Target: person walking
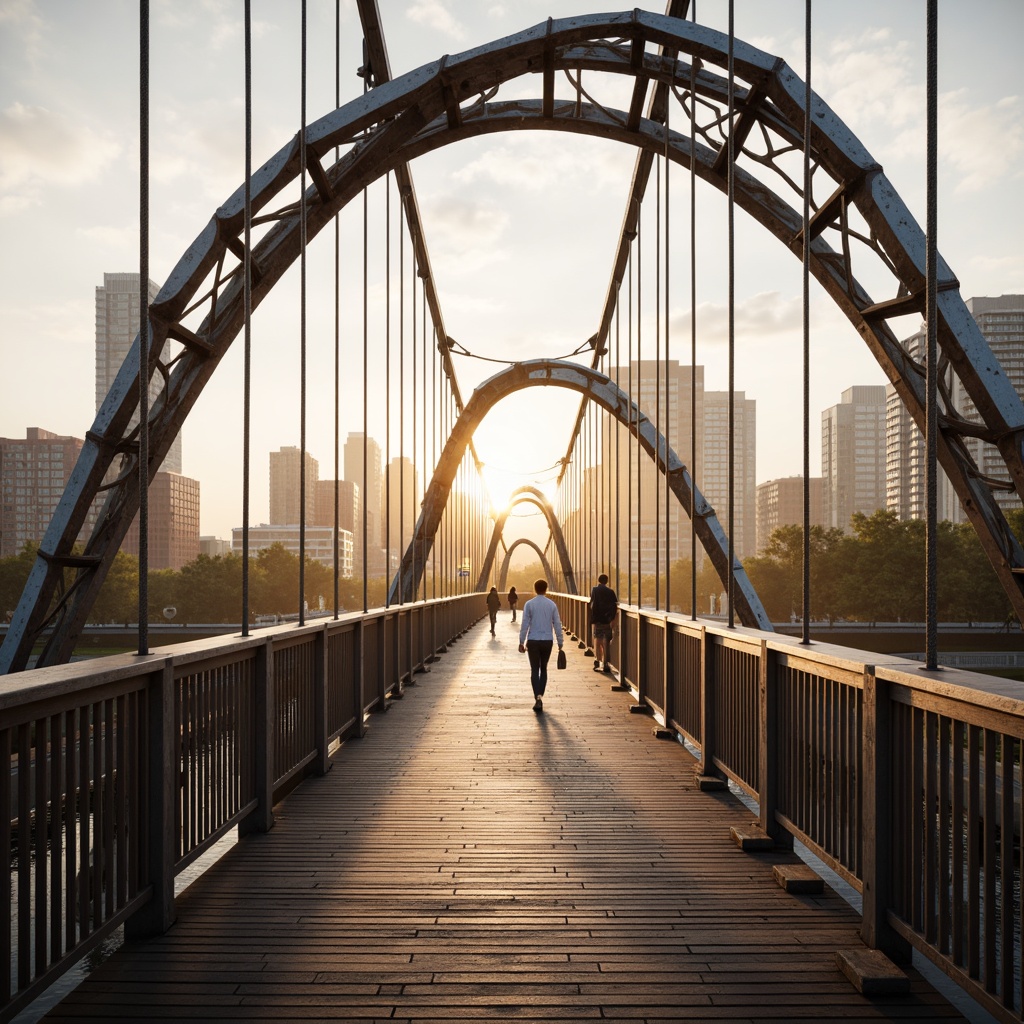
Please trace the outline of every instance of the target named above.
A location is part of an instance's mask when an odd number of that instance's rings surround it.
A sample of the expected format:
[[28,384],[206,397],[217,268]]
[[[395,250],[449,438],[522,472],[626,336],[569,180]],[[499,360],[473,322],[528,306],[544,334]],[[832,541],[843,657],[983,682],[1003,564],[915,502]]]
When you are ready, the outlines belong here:
[[543,711],[543,700],[547,679],[547,666],[555,639],[560,652],[563,647],[563,632],[557,605],[546,595],[547,581],[539,578],[534,585],[536,595],[525,603],[521,622],[519,652],[528,654],[531,673],[531,685],[535,696],[534,711]]
[[507,596],[507,600],[512,613],[511,617],[511,621],[516,623],[516,612],[518,601],[518,595],[515,586],[512,586],[509,591]]
[[593,667],[594,671],[602,670],[606,673],[610,673],[608,658],[613,635],[614,623],[618,608],[617,596],[614,590],[608,586],[608,575],[601,573],[598,578],[598,585],[592,588],[589,607],[594,639],[595,658]]
[[493,637],[495,635],[495,631],[497,612],[500,607],[500,598],[495,587],[492,585],[486,599],[490,622],[490,632]]

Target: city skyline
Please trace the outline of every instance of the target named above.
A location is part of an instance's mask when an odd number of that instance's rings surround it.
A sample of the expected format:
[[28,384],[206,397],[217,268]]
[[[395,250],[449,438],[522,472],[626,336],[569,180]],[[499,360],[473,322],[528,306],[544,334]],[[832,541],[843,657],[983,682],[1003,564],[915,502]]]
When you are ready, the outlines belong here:
[[[28,425],[82,438],[91,425],[92,291],[104,272],[131,272],[137,260],[133,196],[136,70],[102,54],[134,51],[134,21],[112,2],[93,5],[88,12],[28,3],[4,10],[0,91],[0,215],[9,243],[0,288],[7,384],[0,408],[0,435],[20,436]],[[545,136],[467,143],[416,161],[412,166],[437,285],[449,332],[472,352],[489,357],[525,358],[569,352],[593,332],[605,289],[635,153],[625,148]],[[964,298],[1024,292],[1024,262],[1018,242],[1024,222],[1019,201],[1022,105],[1012,41],[1024,25],[1021,5],[993,1],[966,12],[953,7],[940,15],[940,251],[959,278]],[[205,27],[195,13],[155,9],[153,27],[152,278],[158,282],[241,178],[240,18],[215,6]],[[923,222],[923,9],[870,2],[852,10],[815,11],[815,88],[878,160],[919,222]],[[799,472],[799,261],[776,259],[779,249],[741,220],[737,271],[737,389],[757,401],[763,443],[757,457],[759,482]],[[240,349],[233,348],[185,424],[185,473],[203,481],[202,535],[227,536],[240,519]],[[435,58],[518,30],[544,19],[589,11],[587,3],[526,3],[509,10],[458,2],[380,6],[395,75]],[[554,395],[503,402],[478,430],[476,442],[496,503],[515,486],[544,478],[564,452],[574,407]],[[254,452],[298,441],[299,422],[295,398],[296,274],[291,273],[254,319]],[[255,164],[295,133],[299,89],[278,70],[297,49],[297,20],[277,6],[255,4]],[[883,384],[885,379],[855,332],[815,286],[812,295],[812,415],[835,401],[835,380],[850,386]],[[720,238],[710,240],[697,298],[700,351],[709,390],[724,390],[724,311]],[[759,4],[736,4],[738,36],[784,58],[802,75],[802,3]],[[310,117],[333,107],[333,40],[327,12],[311,4]],[[353,9],[343,12],[343,100],[359,93],[360,34]],[[309,449],[332,452],[330,399],[319,379],[310,392]],[[674,356],[689,347],[688,292],[680,280],[671,303]],[[181,46],[200,37],[208,58],[194,81],[169,75]],[[327,336],[322,267],[312,269],[311,335]],[[493,364],[455,357],[464,395],[494,370]],[[13,386],[42,351],[48,366],[45,393]],[[346,395],[341,435],[362,428],[362,395]],[[725,6],[701,5],[700,21],[722,30]],[[386,461],[412,449],[409,423],[403,440],[393,431]],[[381,407],[369,411],[368,433],[386,445]],[[357,210],[342,216],[344,239],[356,245]],[[709,218],[722,216],[720,196],[698,195]],[[267,519],[263,496],[254,489],[251,522]],[[557,245],[537,246],[537,224],[545,224]],[[318,377],[328,377],[323,349],[311,352]],[[346,351],[356,378],[360,355],[350,335]],[[684,238],[672,264],[687,275]],[[907,317],[896,333],[908,338],[920,325]],[[681,200],[689,181],[681,171],[673,178]],[[371,196],[371,216],[380,217],[380,189]]]

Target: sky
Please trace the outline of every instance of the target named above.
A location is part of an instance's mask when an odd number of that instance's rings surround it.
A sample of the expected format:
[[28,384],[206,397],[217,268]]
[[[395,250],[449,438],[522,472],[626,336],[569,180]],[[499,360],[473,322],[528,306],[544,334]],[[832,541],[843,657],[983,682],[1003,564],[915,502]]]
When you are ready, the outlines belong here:
[[[138,270],[138,9],[128,0],[0,0],[0,436],[20,437],[29,425],[83,438],[94,418],[94,291],[105,273]],[[628,146],[556,133],[523,132],[450,145],[411,164],[447,333],[476,355],[506,359],[559,356],[593,335],[601,315],[634,161]],[[963,297],[1024,292],[1024,73],[1019,57],[1024,11],[1019,0],[941,1],[940,5],[939,248],[961,283]],[[159,284],[244,176],[242,0],[151,0],[150,275]],[[925,0],[814,4],[812,85],[880,164],[921,224],[925,215]],[[757,482],[801,473],[801,263],[742,214],[737,222],[736,387],[758,403]],[[510,35],[547,19],[612,9],[570,0],[379,0],[394,78],[439,57]],[[298,441],[298,276],[290,271],[253,317],[253,523],[267,517],[267,452]],[[202,482],[202,533],[225,537],[241,522],[241,345],[228,352],[183,428],[183,471]],[[515,485],[551,481],[551,466],[564,454],[577,403],[533,390],[498,407],[476,433],[495,499]],[[299,2],[253,0],[253,156],[256,167],[285,144],[300,125]],[[820,413],[852,385],[885,383],[883,374],[855,331],[816,287],[811,301],[811,467],[819,466]],[[725,205],[716,191],[699,190],[698,356],[710,391],[726,389]],[[307,448],[321,463],[321,477],[333,476],[332,324],[329,243],[323,236],[310,247],[310,376]],[[801,0],[735,0],[736,36],[784,59],[802,76],[805,61]],[[309,0],[307,119],[311,122],[334,108],[334,0]],[[688,230],[672,242],[671,322],[681,362],[689,359]],[[342,0],[341,101],[360,95],[361,34],[354,0]],[[499,368],[493,363],[457,356],[456,369],[463,395]],[[726,0],[698,0],[697,21],[718,29],[727,27]],[[341,433],[362,429],[362,394],[356,389],[343,400]],[[343,251],[357,251],[362,226],[353,203],[342,215]],[[381,225],[383,185],[370,188],[371,219]],[[679,170],[669,187],[688,198],[688,178]],[[369,432],[383,442],[378,408],[372,408]],[[359,311],[353,305],[345,336],[355,338]]]

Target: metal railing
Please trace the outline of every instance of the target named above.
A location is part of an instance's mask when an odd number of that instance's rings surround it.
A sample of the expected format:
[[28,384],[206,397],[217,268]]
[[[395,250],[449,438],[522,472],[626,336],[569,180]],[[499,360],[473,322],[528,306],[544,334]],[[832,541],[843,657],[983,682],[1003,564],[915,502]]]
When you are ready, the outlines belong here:
[[174,877],[235,827],[242,833],[272,827],[274,800],[306,775],[327,771],[331,749],[340,740],[362,734],[365,714],[379,707],[483,614],[481,595],[467,595],[307,624],[277,626],[248,637],[220,637],[161,649],[148,656],[123,655],[0,677],[0,751],[9,768],[10,784],[0,787],[0,841],[9,852],[9,898],[0,912],[0,955],[11,969],[0,973],[0,1020],[8,1020],[120,925],[134,936],[163,932],[174,920]]
[[[801,842],[863,896],[862,937],[867,944],[903,961],[917,948],[1000,1020],[1022,1020],[1021,879],[1023,875],[1021,749],[1024,736],[1024,684],[954,669],[928,672],[908,660],[817,643],[805,647],[798,639],[622,606],[612,654],[623,683],[669,727],[699,750],[702,774],[730,779],[758,803],[760,826],[782,847]],[[586,598],[556,595],[566,629],[585,643],[589,640]]]

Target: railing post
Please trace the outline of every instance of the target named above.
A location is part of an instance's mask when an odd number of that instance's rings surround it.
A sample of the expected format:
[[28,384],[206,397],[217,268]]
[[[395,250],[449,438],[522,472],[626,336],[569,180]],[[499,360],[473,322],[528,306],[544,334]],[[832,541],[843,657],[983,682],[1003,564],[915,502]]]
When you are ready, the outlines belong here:
[[700,682],[701,762],[697,770],[699,788],[705,789],[718,789],[724,786],[724,780],[717,771],[713,763],[715,755],[715,722],[717,711],[714,693],[714,646],[706,627],[702,626],[700,636],[701,655],[700,662]]
[[759,663],[759,752],[758,783],[759,825],[773,840],[777,848],[792,848],[794,837],[777,823],[779,750],[786,737],[779,736],[777,661],[776,652],[769,649],[766,641],[762,639]]
[[873,666],[864,666],[862,733],[861,739],[864,786],[862,797],[862,827],[863,903],[861,937],[868,947],[880,950],[896,962],[910,962],[910,945],[887,923],[891,891],[893,836],[891,794],[894,781],[891,776],[892,732],[889,686],[876,678]]
[[161,667],[149,676],[147,691],[148,736],[146,740],[149,751],[148,796],[149,816],[143,827],[148,830],[149,861],[149,882],[152,887],[152,898],[125,922],[125,935],[129,940],[164,934],[175,922],[174,884],[175,878],[176,840],[174,814],[180,783],[179,776],[178,747],[175,743],[175,708],[173,662],[167,658]]
[[628,613],[620,609],[619,616],[619,645],[618,658],[619,662],[618,685],[623,688],[628,688],[628,646],[627,631]]
[[328,627],[326,622],[317,633],[314,642],[314,735],[317,748],[317,760],[313,769],[319,775],[325,775],[330,769],[332,763],[328,755],[329,736],[328,713],[329,652]]
[[353,641],[356,646],[354,661],[355,678],[353,684],[353,697],[354,703],[353,712],[355,725],[353,734],[354,738],[362,738],[366,733],[366,726],[364,718],[365,700],[365,617],[360,617],[353,634]]
[[274,825],[273,802],[275,729],[274,724],[274,671],[273,638],[269,636],[264,643],[256,648],[254,672],[255,691],[254,708],[254,792],[257,802],[257,808],[239,824],[239,835],[243,836],[253,831],[268,832]]
[[663,669],[663,684],[665,725],[668,727],[674,716],[674,680],[675,670],[668,614],[664,620],[662,661]]

